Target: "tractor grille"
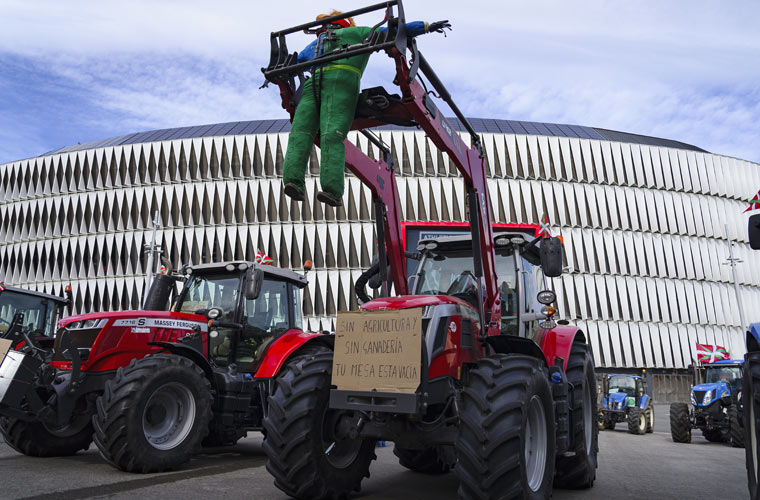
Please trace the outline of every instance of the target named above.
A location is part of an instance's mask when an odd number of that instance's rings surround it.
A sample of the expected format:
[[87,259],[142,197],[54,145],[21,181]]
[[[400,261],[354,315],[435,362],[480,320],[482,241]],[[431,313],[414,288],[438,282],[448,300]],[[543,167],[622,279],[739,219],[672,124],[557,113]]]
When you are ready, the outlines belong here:
[[707,391],[694,391],[695,398],[697,405],[701,405],[705,395]]

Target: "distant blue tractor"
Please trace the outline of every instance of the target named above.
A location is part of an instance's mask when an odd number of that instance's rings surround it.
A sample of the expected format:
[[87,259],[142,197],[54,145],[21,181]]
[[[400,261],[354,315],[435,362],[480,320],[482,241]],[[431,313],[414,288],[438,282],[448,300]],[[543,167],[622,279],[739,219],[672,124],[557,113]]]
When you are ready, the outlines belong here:
[[700,429],[705,439],[711,442],[729,442],[735,447],[744,447],[744,430],[740,424],[738,400],[742,382],[742,360],[722,360],[694,369],[694,384],[691,393],[691,411],[687,403],[672,403],[670,407],[670,415],[671,435],[674,442],[690,443],[692,429]]
[[653,433],[655,415],[651,397],[648,392],[645,379],[639,376],[620,374],[602,375],[602,400],[598,415],[598,425],[600,430],[609,429],[614,429],[616,424],[620,422],[627,422],[629,433],[638,434]]

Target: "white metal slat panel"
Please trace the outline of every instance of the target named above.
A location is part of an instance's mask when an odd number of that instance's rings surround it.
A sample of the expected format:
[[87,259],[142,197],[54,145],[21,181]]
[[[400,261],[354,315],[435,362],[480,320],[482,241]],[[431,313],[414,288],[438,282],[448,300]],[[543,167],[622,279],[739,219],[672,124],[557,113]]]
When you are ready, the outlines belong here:
[[652,351],[654,355],[654,362],[653,367],[660,368],[664,368],[662,346],[660,340],[660,332],[659,328],[650,328],[650,337],[652,344]]
[[624,364],[623,357],[620,340],[621,335],[620,330],[620,323],[610,323],[610,341],[611,353],[614,358],[614,366],[625,366]]
[[653,347],[650,332],[652,325],[644,323],[646,324],[642,324],[639,330],[640,332],[642,348],[643,353],[645,366],[648,367],[654,366],[655,362],[654,360]]
[[619,326],[621,350],[623,355],[623,363],[618,358],[618,366],[621,366],[629,368],[635,366],[635,360],[633,359],[633,355],[631,341],[631,334],[629,329],[630,323],[621,323]]
[[632,366],[637,367],[644,367],[648,366],[645,361],[643,355],[640,328],[641,323],[629,323],[629,328],[633,350],[633,359]]
[[599,340],[603,330],[606,335],[606,327],[604,322],[593,321],[595,322],[587,322],[584,330],[591,346],[595,366],[602,366],[602,344]]

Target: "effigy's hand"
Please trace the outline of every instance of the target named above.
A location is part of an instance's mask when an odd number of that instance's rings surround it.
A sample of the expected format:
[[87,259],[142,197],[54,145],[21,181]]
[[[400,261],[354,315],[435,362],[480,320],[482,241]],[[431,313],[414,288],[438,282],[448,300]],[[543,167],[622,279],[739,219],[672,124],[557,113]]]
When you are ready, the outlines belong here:
[[432,32],[445,33],[445,29],[451,30],[451,24],[446,20],[439,21],[433,22],[428,25],[428,32]]

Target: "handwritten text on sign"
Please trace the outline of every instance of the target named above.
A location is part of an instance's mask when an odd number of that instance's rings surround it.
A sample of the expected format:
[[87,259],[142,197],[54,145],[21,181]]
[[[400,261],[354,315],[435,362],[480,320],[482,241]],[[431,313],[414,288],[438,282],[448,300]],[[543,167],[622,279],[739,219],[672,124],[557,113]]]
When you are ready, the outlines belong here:
[[339,389],[347,390],[414,393],[420,383],[421,363],[422,309],[417,308],[404,310],[338,313],[336,325],[336,334],[332,381]]

